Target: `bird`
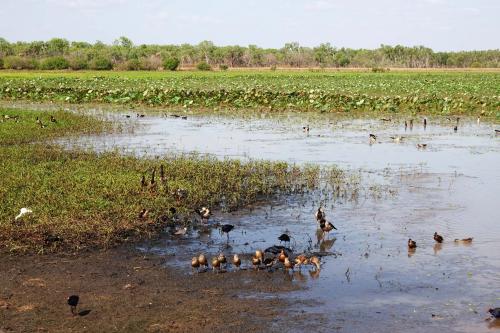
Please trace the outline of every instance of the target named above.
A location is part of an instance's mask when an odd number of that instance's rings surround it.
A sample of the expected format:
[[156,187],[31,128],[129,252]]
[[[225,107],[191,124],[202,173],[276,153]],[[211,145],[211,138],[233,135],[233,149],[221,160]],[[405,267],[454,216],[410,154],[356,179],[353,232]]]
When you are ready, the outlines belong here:
[[453,128],[454,132],[457,132],[458,128],[458,126],[454,126],[454,130]]
[[208,223],[208,220],[211,214],[211,213],[210,209],[206,207],[202,207],[202,208],[196,211],[201,218],[201,222],[204,223]]
[[143,219],[147,217],[149,212],[147,209],[143,208],[140,212],[138,216],[141,219]]
[[437,232],[435,232],[434,235],[434,240],[439,243],[442,243],[444,239],[443,238],[441,235],[437,234]]
[[309,133],[309,129],[310,131],[309,126],[308,124],[307,126],[303,126],[303,130],[305,133]]
[[410,123],[409,126],[410,124],[410,129],[413,129],[413,119],[410,119]]
[[234,225],[229,224],[225,224],[223,225],[222,225],[220,229],[221,233],[226,233],[227,237],[228,242],[229,240],[229,232],[233,230],[234,229]]
[[423,123],[424,129],[427,125],[427,118],[424,118],[423,121]]
[[270,267],[274,264],[276,259],[272,257],[269,257],[265,258],[262,262],[266,267]]
[[408,241],[408,248],[411,249],[416,249],[417,245],[415,241],[410,238]]
[[283,234],[278,237],[278,241],[279,239],[281,244],[281,242],[289,243],[290,241],[290,236],[284,233],[285,234]]
[[420,143],[416,145],[418,149],[425,149],[427,146],[428,145],[424,143]]
[[177,229],[174,233],[174,235],[178,236],[182,236],[186,234],[187,232],[187,227],[185,227]]
[[294,260],[295,264],[297,265],[301,265],[306,263],[307,261],[307,257],[303,254],[299,254],[301,255],[296,256]]
[[283,263],[287,257],[287,256],[284,251],[283,248],[278,256],[278,260]]
[[293,269],[294,265],[294,263],[290,261],[288,257],[286,258],[285,259],[284,263],[283,263],[285,268],[288,269]]
[[496,136],[500,135],[500,130],[499,129],[495,129],[495,134]]
[[220,263],[222,264],[226,264],[227,262],[227,260],[224,254],[221,252],[218,257],[219,258],[217,258]]
[[32,210],[24,207],[20,209],[20,213],[15,217],[15,220],[17,220],[21,218],[23,216],[27,214],[33,213],[32,212]]
[[142,114],[137,113],[136,116],[141,118],[146,117],[144,116],[146,115]]
[[392,136],[390,137],[394,142],[399,143],[405,138],[401,136]]
[[498,308],[492,308],[488,309],[488,311],[494,318],[499,319],[500,319],[500,307],[496,307]]
[[319,207],[315,214],[316,219],[318,222],[326,217],[326,215],[322,208],[323,207]]
[[198,257],[198,261],[201,267],[202,266],[208,267],[208,262],[204,254],[200,254]]
[[406,131],[408,126],[408,122],[405,120],[404,124],[405,128],[405,132]]
[[200,266],[199,258],[197,257],[193,257],[191,261],[191,267],[194,269],[198,269]]
[[79,302],[79,296],[77,295],[72,295],[68,297],[67,302],[67,303],[70,307],[71,312],[74,316],[77,315],[76,308]]
[[371,144],[376,142],[377,138],[376,135],[372,134],[369,134],[369,140]]
[[256,250],[255,255],[255,257],[261,261],[262,261],[264,256],[262,251],[260,250]]
[[213,271],[220,269],[220,263],[217,257],[213,257],[211,261],[212,265],[212,269]]
[[260,266],[261,260],[262,259],[255,257],[257,256],[252,256],[252,266],[253,264],[254,268],[258,268],[259,264]]
[[177,203],[178,202],[180,202],[182,200],[187,198],[188,194],[187,190],[180,188],[178,189],[177,189],[175,193]]
[[57,122],[56,118],[52,115],[50,117],[50,122],[57,123]]
[[329,222],[324,219],[323,218],[320,222],[320,227],[324,234],[325,233],[329,233],[332,229],[338,230],[333,224]]
[[238,268],[239,268],[241,264],[241,260],[238,255],[239,254],[235,254],[233,255],[233,259],[232,261],[234,266]]
[[320,259],[316,256],[314,256],[309,259],[309,262],[315,266],[317,270],[320,270],[320,263],[321,265]]
[[468,237],[470,238],[459,239],[455,239],[454,242],[460,242],[467,243],[471,243],[473,239],[472,237]]

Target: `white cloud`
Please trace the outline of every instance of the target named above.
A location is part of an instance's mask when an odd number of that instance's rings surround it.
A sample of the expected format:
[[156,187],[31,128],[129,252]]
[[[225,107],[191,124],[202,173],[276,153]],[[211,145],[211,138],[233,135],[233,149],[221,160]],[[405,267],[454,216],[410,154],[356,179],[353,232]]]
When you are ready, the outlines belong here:
[[308,10],[319,11],[332,9],[336,7],[335,1],[321,0],[315,0],[317,1],[312,1],[308,2],[305,6],[305,9]]

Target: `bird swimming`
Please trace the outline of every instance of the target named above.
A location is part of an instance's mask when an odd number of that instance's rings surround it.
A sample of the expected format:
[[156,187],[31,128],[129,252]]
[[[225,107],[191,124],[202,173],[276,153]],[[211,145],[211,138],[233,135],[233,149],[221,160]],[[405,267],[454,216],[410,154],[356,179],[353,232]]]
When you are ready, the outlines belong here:
[[471,243],[473,240],[473,238],[471,237],[467,238],[461,239],[455,239],[454,242],[456,242]]
[[24,215],[32,213],[32,210],[24,207],[20,209],[20,213],[15,217],[15,220],[17,220],[24,216]]
[[435,232],[434,235],[434,240],[439,243],[442,243],[444,239],[443,238],[441,235],[437,234],[437,232]]
[[284,233],[285,234],[283,234],[278,237],[278,241],[279,239],[281,244],[281,242],[289,243],[290,241],[290,236]]

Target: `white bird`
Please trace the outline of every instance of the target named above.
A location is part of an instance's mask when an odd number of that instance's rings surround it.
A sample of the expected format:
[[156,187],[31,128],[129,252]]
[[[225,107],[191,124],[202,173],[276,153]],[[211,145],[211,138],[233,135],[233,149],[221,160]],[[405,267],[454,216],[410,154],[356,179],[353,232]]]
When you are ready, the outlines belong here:
[[27,214],[32,213],[32,210],[23,207],[23,208],[20,209],[20,213],[15,218],[15,220],[17,220],[23,216]]
[[175,235],[181,236],[186,234],[187,232],[187,227],[185,227],[180,229],[179,229],[174,232],[174,236]]

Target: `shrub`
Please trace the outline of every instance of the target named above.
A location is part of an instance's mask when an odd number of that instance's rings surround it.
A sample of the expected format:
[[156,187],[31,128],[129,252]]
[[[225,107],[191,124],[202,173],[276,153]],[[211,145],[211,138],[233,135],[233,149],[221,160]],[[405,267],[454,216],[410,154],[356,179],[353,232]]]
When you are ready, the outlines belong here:
[[91,61],[90,66],[91,69],[96,70],[111,70],[112,68],[113,67],[111,62],[110,59],[101,56],[96,58],[95,58]]
[[164,60],[163,65],[164,69],[167,70],[173,71],[177,70],[178,67],[180,63],[179,59],[175,58],[168,58]]
[[270,68],[271,71],[276,71],[277,68],[276,65],[272,65]]
[[373,67],[372,70],[372,72],[377,73],[382,73],[390,71],[390,69],[388,68]]
[[15,69],[19,70],[24,69],[35,69],[38,67],[38,63],[35,59],[29,58],[24,58],[17,56],[9,56],[4,58],[4,68],[9,69]]
[[228,66],[225,64],[220,64],[219,67],[220,70],[224,71],[228,70]]
[[141,58],[140,61],[140,69],[145,70],[157,70],[162,66],[162,62],[160,57],[156,55],[152,55],[147,58]]
[[40,69],[45,70],[57,70],[66,69],[69,67],[69,63],[64,57],[56,56],[54,57],[47,58],[42,60],[40,64]]
[[196,67],[198,70],[203,71],[208,71],[212,70],[211,66],[207,63],[203,61],[199,63],[198,63]]
[[479,68],[483,67],[481,63],[477,61],[475,61],[471,63],[470,67],[473,68]]
[[127,61],[124,64],[125,69],[131,71],[140,70],[141,68],[141,64],[139,60],[137,59],[131,59]]
[[69,63],[69,68],[73,70],[81,70],[88,69],[89,65],[86,59],[82,57],[73,57],[75,58],[70,58]]

